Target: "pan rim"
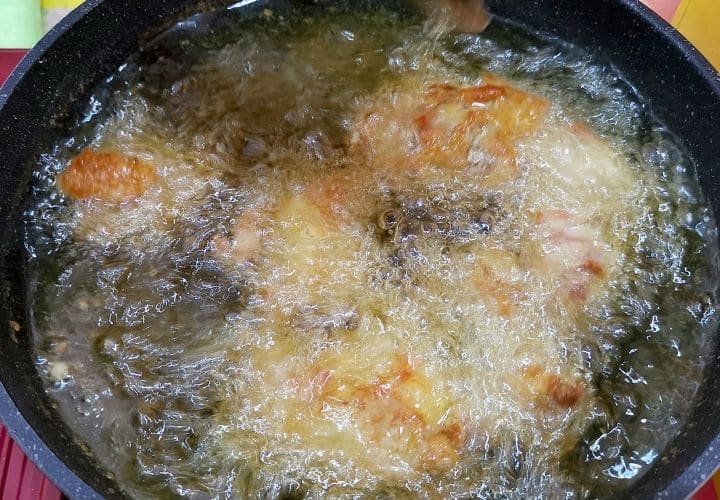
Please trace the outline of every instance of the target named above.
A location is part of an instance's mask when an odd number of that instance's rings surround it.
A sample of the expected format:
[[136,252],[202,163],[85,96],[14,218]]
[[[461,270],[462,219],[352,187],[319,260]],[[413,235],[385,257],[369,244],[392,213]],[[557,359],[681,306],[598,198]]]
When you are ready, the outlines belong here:
[[[50,478],[63,493],[72,498],[102,498],[99,493],[62,461],[29,424],[4,386],[4,382],[0,381],[0,417],[14,440],[39,469]],[[718,97],[720,97],[720,74],[694,46],[680,33],[638,0],[614,0],[626,8],[633,17],[643,21],[664,38],[685,58]],[[23,58],[0,89],[0,114],[17,87],[21,85],[28,72],[37,64],[42,64],[42,58],[62,36],[100,5],[111,0],[89,0],[74,10],[40,40]],[[670,480],[663,490],[655,491],[659,497],[674,498],[687,497],[720,467],[717,454],[720,449],[720,435],[716,435],[680,474]],[[635,486],[645,482],[646,474]]]

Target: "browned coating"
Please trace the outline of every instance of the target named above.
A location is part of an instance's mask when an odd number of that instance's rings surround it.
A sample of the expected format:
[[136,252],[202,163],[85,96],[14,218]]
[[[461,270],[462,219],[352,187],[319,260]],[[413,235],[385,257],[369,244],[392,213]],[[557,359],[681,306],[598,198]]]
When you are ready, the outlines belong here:
[[65,194],[74,199],[94,199],[112,202],[120,202],[130,200],[141,196],[149,186],[155,182],[156,174],[151,166],[136,157],[129,157],[114,151],[99,151],[91,149],[85,149],[71,161],[70,166],[58,176],[58,186]]

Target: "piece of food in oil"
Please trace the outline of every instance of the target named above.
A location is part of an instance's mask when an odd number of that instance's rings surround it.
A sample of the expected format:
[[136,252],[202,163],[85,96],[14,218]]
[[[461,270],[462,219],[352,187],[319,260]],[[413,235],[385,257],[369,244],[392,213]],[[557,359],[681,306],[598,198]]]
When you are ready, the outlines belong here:
[[151,165],[136,157],[128,156],[116,151],[107,151],[95,150],[88,148],[73,158],[68,168],[58,176],[58,186],[65,194],[74,199],[83,200],[95,199],[107,202],[121,202],[131,200],[141,196],[151,186],[157,182],[157,175]]
[[517,141],[538,131],[542,124],[549,105],[546,100],[515,88],[487,74],[481,86],[461,87],[448,84],[427,84],[421,80],[408,79],[382,93],[367,111],[354,136],[354,143],[368,154],[368,162],[381,168],[411,173],[424,168],[433,167],[455,171],[471,168],[484,179],[484,186],[491,189],[504,182],[510,181],[519,175],[515,147]]
[[408,18],[387,13],[346,16],[330,12],[292,17],[263,13],[262,28],[220,47],[222,28],[200,42],[183,30],[175,47],[172,35],[120,70],[121,87],[108,93],[115,112],[94,117],[98,137],[58,175],[67,151],[46,166],[32,223],[67,243],[47,251],[43,237],[27,242],[48,270],[66,264],[57,277],[37,271],[36,340],[39,368],[60,411],[131,496],[338,497],[565,497],[606,494],[624,488],[621,475],[641,474],[671,436],[700,372],[701,324],[712,324],[713,304],[697,271],[710,245],[692,228],[704,225],[703,206],[668,200],[669,193],[692,193],[688,175],[655,174],[651,162],[683,158],[667,143],[648,153],[645,116],[615,74],[565,45],[534,39],[519,47],[495,39],[502,30],[479,36],[428,33]]

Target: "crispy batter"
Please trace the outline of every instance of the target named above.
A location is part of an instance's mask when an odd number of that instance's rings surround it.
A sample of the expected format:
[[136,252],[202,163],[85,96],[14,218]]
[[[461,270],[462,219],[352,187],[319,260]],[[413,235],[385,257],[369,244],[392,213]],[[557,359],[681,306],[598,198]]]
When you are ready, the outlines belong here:
[[526,293],[521,282],[512,281],[513,270],[517,267],[514,257],[509,253],[485,250],[481,253],[477,268],[471,278],[471,283],[476,291],[480,293],[483,300],[487,300],[497,308],[497,314],[504,318],[509,318],[523,299]]
[[520,173],[517,163],[516,145],[520,139],[539,130],[549,107],[549,101],[515,88],[488,74],[483,85],[475,87],[462,87],[446,84],[429,85],[412,80],[405,81],[401,92],[389,92],[387,102],[369,109],[358,125],[353,140],[355,151],[370,157],[370,163],[386,173],[415,175],[428,166],[438,167],[449,172],[471,168],[492,187],[517,178]]
[[115,151],[100,151],[87,148],[72,160],[70,166],[58,176],[58,185],[62,192],[74,199],[80,200],[95,199],[110,202],[123,202],[139,197],[146,191],[148,187],[156,182],[157,176],[152,166],[136,157],[129,157]]
[[549,375],[546,379],[546,387],[547,393],[551,396],[553,401],[559,406],[569,408],[574,406],[583,394],[583,390],[582,385],[578,382],[569,383],[563,381],[556,375]]
[[581,380],[569,380],[571,377],[561,377],[555,374],[549,373],[541,366],[536,364],[532,364],[524,368],[523,373],[524,382],[530,392],[541,406],[547,408],[557,407],[564,408],[574,408],[585,392],[584,386]]
[[316,372],[311,376],[310,393],[318,415],[327,406],[351,407],[358,426],[364,437],[379,446],[388,446],[387,439],[391,435],[395,441],[394,446],[403,443],[410,448],[401,451],[403,455],[408,454],[408,458],[424,469],[440,471],[449,469],[457,463],[464,438],[462,426],[455,421],[441,423],[430,380],[411,366],[406,355],[396,355],[387,372],[375,377],[361,377],[357,374],[344,374],[340,366],[333,368],[334,363],[330,362],[328,368]]

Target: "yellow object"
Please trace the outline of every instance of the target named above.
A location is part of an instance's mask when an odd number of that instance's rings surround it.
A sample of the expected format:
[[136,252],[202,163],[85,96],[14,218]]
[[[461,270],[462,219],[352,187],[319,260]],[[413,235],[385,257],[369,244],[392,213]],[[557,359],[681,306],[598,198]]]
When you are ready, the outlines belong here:
[[682,0],[672,19],[672,24],[697,47],[700,52],[713,64],[716,69],[720,70],[720,0]]
[[84,0],[42,0],[42,9],[72,9],[82,4]]
[[84,0],[42,0],[43,20],[45,29],[49,30],[75,8],[82,4]]

